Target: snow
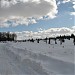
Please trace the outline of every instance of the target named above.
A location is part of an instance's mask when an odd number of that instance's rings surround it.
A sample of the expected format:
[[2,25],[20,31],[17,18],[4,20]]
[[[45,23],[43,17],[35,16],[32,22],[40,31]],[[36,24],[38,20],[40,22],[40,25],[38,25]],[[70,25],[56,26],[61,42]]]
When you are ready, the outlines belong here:
[[51,44],[46,44],[45,42],[41,41],[39,42],[41,43],[37,43],[36,40],[34,43],[30,42],[12,42],[0,43],[0,74],[3,75],[74,75],[74,70],[75,72],[74,68],[75,64],[74,58],[75,60],[74,56],[75,50],[73,43],[73,39],[69,40],[66,39],[65,42],[61,46],[59,41],[57,41],[57,45],[56,43],[55,45],[53,40],[51,40]]

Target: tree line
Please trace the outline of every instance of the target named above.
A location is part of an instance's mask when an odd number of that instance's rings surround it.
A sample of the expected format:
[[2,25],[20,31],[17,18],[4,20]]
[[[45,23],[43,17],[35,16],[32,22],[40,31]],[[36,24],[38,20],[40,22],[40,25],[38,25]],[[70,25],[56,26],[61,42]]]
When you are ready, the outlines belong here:
[[17,36],[15,33],[5,32],[0,32],[0,41],[12,41],[16,40]]
[[60,42],[60,45],[63,45],[61,44],[65,42],[65,38],[66,39],[70,40],[72,37],[73,41],[73,42],[75,46],[75,35],[73,34],[69,35],[68,36],[66,35],[60,36],[62,35],[55,37],[51,37],[47,38],[47,37],[43,39],[41,38],[37,39],[33,39],[32,37],[32,39],[24,40],[18,40],[16,41],[22,42],[26,42],[27,41],[32,42],[37,41],[37,43],[40,43],[41,40],[47,43],[47,44],[51,44],[51,40],[54,40],[55,42],[55,44],[57,44],[57,40],[61,41]]
[[32,37],[32,39],[24,40],[19,40],[15,39],[17,38],[17,35],[15,33],[5,32],[0,32],[0,41],[9,41],[22,42],[26,42],[27,41],[32,42],[37,41],[38,44],[41,40],[47,43],[47,44],[51,44],[51,40],[54,40],[56,45],[57,43],[57,38],[60,42],[60,44],[61,46],[64,41],[65,43],[65,39],[66,39],[70,40],[72,37],[74,45],[75,45],[75,35],[73,34],[67,36],[67,35],[60,36],[62,35],[55,37],[51,37],[47,38],[47,37],[43,39],[41,38],[37,39],[33,39]]

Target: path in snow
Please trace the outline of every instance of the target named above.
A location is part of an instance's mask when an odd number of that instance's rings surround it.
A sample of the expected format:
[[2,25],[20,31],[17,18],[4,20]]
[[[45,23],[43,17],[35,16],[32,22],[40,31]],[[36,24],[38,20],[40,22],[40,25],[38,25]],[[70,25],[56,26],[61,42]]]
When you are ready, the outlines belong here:
[[[16,74],[16,73],[19,74],[20,73],[20,69],[17,67],[16,66],[15,63],[12,61],[12,59],[8,56],[7,50],[5,49],[5,44],[0,44],[0,73],[1,75],[8,75],[8,74],[11,75],[11,74]],[[21,73],[22,73],[22,72]]]
[[3,75],[16,75],[14,74],[19,75],[23,75],[21,74],[26,75],[74,75],[74,67],[75,65],[72,63],[63,61],[47,56],[46,54],[36,53],[32,51],[27,50],[27,48],[25,49],[20,49],[16,47],[16,48],[9,43],[5,44],[0,43],[0,74]]
[[49,75],[45,72],[44,71],[40,65],[41,64],[39,64],[34,61],[29,60],[31,59],[26,59],[23,61],[20,60],[18,55],[15,55],[13,51],[12,53],[11,50],[8,50],[9,45],[7,48],[7,45],[3,44],[0,44],[0,74],[3,75]]

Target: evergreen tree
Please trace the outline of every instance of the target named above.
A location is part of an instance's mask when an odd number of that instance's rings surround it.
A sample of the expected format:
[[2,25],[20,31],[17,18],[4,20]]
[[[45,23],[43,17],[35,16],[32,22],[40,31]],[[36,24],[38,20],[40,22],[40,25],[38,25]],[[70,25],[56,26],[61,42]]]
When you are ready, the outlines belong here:
[[49,37],[49,45],[51,43],[51,39]]

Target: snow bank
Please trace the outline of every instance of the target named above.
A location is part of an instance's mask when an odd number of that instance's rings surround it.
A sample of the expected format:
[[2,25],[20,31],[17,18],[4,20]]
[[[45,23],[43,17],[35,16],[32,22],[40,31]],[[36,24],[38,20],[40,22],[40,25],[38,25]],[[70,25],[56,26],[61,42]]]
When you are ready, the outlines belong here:
[[[2,54],[0,58],[1,61],[1,57],[4,57],[5,56],[7,60],[9,65],[11,66],[12,70],[8,70],[8,73],[7,74],[11,75],[15,74],[20,75],[24,74],[22,75],[74,75],[74,68],[75,64],[74,59],[74,52],[75,54],[74,46],[72,42],[72,38],[70,41],[66,40],[64,41],[66,42],[61,45],[60,45],[58,40],[58,44],[55,45],[52,40],[51,45],[49,44],[47,44],[41,41],[40,43],[35,43],[37,42],[32,43],[28,42],[19,42],[15,43],[11,42],[8,42],[4,44],[0,43],[0,51]],[[4,74],[6,75],[6,70],[5,72],[3,68],[3,72],[0,74]],[[0,65],[0,73],[2,68]],[[2,52],[3,50],[3,54]]]

